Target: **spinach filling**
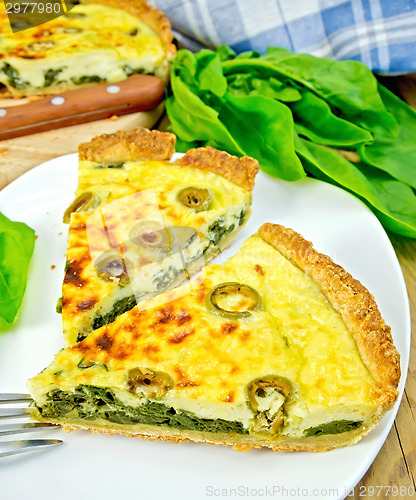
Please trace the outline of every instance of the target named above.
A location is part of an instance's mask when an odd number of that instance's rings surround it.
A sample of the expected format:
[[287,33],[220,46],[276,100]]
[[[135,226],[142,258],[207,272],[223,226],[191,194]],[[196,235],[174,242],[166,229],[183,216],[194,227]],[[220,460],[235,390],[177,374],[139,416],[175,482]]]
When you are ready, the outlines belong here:
[[[94,330],[99,328],[114,321],[116,317],[132,309],[137,304],[135,296],[131,295],[122,299],[117,300],[114,304],[111,310],[101,315],[97,314],[94,318],[92,328]],[[79,333],[77,339],[77,343],[86,338],[88,334]]]
[[152,281],[156,286],[156,291],[159,292],[163,291],[176,281],[178,276],[185,273],[185,270],[182,268],[177,268],[173,266],[169,266],[166,270],[162,270],[155,274],[154,278]]
[[[111,323],[120,315],[130,310],[136,306],[137,302],[137,298],[152,297],[154,294],[143,292],[140,297],[136,297],[134,294],[118,300],[114,304],[111,310],[103,314],[98,314],[94,317],[92,325],[92,330],[95,330],[103,326]],[[164,290],[170,285],[176,281],[178,275],[186,273],[183,268],[178,269],[173,266],[169,266],[166,270],[162,270],[156,274],[153,281],[156,285],[156,293],[162,292]],[[81,341],[88,336],[88,333],[80,332],[77,337],[77,342]]]
[[199,418],[186,411],[177,411],[173,408],[161,403],[149,401],[136,407],[127,406],[119,400],[111,389],[97,387],[89,385],[78,385],[73,392],[65,392],[55,388],[47,394],[47,402],[42,406],[35,404],[43,418],[61,418],[59,417],[78,419],[90,421],[98,419],[103,419],[116,424],[138,424],[161,425],[181,429],[214,432],[249,434],[240,421],[228,421],[221,419],[213,419]]
[[[8,63],[4,63],[1,70],[7,77],[9,81],[10,85],[17,89],[22,89],[28,86],[29,82],[23,80],[19,74],[18,70]],[[43,87],[48,87],[54,84],[59,83],[58,78],[59,73],[63,71],[63,68],[59,68],[57,69],[51,69],[47,70],[44,74],[44,82]],[[105,79],[97,75],[83,75],[85,76],[71,78],[71,81],[75,84],[79,85],[89,83],[99,83],[105,81]]]
[[235,225],[234,223],[226,227],[225,217],[219,217],[208,229],[208,244],[204,251],[204,255],[211,246],[217,246],[221,239],[226,235],[230,233],[234,230],[236,225],[241,226],[245,220],[246,214],[246,210],[241,210],[239,215],[233,216],[237,219]]
[[123,70],[127,76],[131,76],[137,74],[154,74],[151,72],[146,71],[144,68],[132,68],[132,67],[128,65],[124,65],[126,66],[123,66]]
[[51,69],[47,70],[44,74],[44,87],[46,87],[50,86],[55,83],[59,83],[57,78],[59,74],[59,73],[63,71],[63,68],[59,68],[57,69]]
[[[177,268],[173,266],[169,266],[167,269],[163,269],[156,273],[152,282],[156,285],[156,293],[143,292],[138,296],[132,295],[116,301],[111,310],[103,314],[98,314],[94,317],[92,325],[92,330],[95,330],[107,324],[111,323],[120,315],[130,310],[137,305],[137,298],[142,299],[146,297],[151,297],[166,290],[177,281],[178,276],[186,274],[184,268]],[[203,257],[199,254],[185,262],[185,265],[189,267],[193,260]],[[88,333],[78,333],[77,342],[81,341],[88,336]]]
[[362,421],[340,420],[335,421],[309,428],[304,431],[304,435],[308,437],[313,436],[315,437],[328,434],[337,434],[346,432],[354,430],[359,428],[363,423]]
[[77,77],[72,77],[71,80],[74,84],[78,85],[90,83],[98,83],[106,81],[106,79],[97,75],[83,75],[85,76]]
[[1,70],[7,77],[11,86],[17,89],[22,89],[28,86],[28,82],[27,82],[20,77],[18,70],[8,63],[6,63],[2,66]]
[[[108,78],[97,75],[86,75],[79,77],[72,77],[71,79],[74,84],[80,85],[90,83],[99,83],[107,81]],[[127,76],[131,76],[137,74],[154,74],[141,68],[132,68],[126,64],[122,69]]]

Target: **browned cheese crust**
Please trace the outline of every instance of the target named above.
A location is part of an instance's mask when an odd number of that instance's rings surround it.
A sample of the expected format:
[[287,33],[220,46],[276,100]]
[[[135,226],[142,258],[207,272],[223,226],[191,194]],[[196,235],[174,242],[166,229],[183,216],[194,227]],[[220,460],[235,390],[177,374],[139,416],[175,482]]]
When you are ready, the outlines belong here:
[[379,389],[379,396],[385,410],[391,408],[396,400],[398,395],[397,387],[400,379],[400,357],[392,341],[391,330],[389,326],[385,324],[373,296],[359,281],[354,278],[340,266],[336,264],[327,256],[316,251],[310,242],[291,229],[275,224],[267,223],[260,226],[259,233],[263,240],[280,252],[285,257],[306,273],[318,284],[331,305],[342,317],[348,329],[353,336],[362,359],[370,374],[377,384]]
[[86,160],[106,164],[121,163],[126,161],[144,159],[164,161],[170,160],[175,150],[176,136],[170,133],[146,129],[141,127],[130,131],[118,131],[112,134],[105,134],[95,137],[90,141],[79,145],[78,150],[80,160]]
[[259,166],[258,161],[250,157],[237,157],[211,147],[190,149],[184,156],[174,162],[176,165],[196,168],[213,172],[235,183],[247,191],[252,191],[254,185],[255,177],[259,170]]
[[176,54],[176,47],[172,44],[173,38],[170,22],[164,14],[164,13],[151,6],[144,0],[82,0],[82,3],[94,3],[108,6],[124,10],[129,13],[139,18],[155,31],[161,37],[168,58],[170,59]]

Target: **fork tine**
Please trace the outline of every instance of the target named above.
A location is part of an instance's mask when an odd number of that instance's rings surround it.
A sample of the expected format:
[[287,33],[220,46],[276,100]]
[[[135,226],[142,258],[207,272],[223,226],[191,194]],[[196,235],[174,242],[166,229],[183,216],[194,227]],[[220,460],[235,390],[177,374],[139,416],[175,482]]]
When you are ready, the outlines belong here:
[[28,416],[30,413],[30,409],[26,408],[2,408],[4,409],[0,409],[0,419],[13,418],[17,417]]
[[[62,440],[40,439],[26,440],[4,442],[0,442],[0,457],[3,457],[18,454],[28,451],[42,449],[62,444]],[[28,432],[33,430],[49,428],[55,428],[60,426],[47,423],[34,422],[36,423],[30,423],[18,424],[14,423],[0,426],[0,436],[12,435],[13,434]],[[31,395],[18,393],[0,393],[0,404],[30,403],[32,400]],[[28,416],[31,410],[26,407],[17,407],[15,408],[0,408],[0,419],[12,418]]]
[[55,428],[56,429],[60,427],[60,426],[52,424],[46,423],[26,423],[22,424],[8,424],[0,426],[0,436],[10,435],[20,433],[29,432],[33,430],[49,428],[51,429]]
[[30,401],[32,399],[30,395],[26,394],[14,393],[0,393],[0,404],[3,403],[24,402]]
[[0,443],[0,457],[8,456],[33,450],[44,448],[48,448],[54,446],[59,445],[64,442],[60,440],[53,440],[39,439],[37,440],[27,440],[15,441]]

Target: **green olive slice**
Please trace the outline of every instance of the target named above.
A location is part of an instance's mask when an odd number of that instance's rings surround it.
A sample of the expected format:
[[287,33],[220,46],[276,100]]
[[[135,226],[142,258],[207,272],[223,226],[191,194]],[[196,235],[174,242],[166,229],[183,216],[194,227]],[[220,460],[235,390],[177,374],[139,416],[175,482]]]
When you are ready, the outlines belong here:
[[149,220],[141,221],[136,224],[130,229],[129,234],[130,240],[138,246],[150,249],[158,249],[166,252],[170,250],[170,246],[169,236],[165,227],[160,222]]
[[250,382],[247,387],[248,404],[253,411],[257,411],[259,407],[258,398],[262,398],[266,396],[268,389],[272,389],[281,393],[286,400],[290,395],[292,391],[292,386],[289,380],[283,377],[276,375],[266,375]]
[[278,375],[265,375],[254,380],[249,383],[246,388],[248,405],[254,414],[254,419],[251,432],[272,439],[277,437],[283,429],[286,415],[285,404],[290,400],[292,392],[292,383],[287,379]]
[[178,194],[177,198],[180,203],[185,206],[192,209],[196,212],[199,212],[209,210],[211,207],[213,199],[213,195],[212,191],[208,188],[203,187],[189,186],[189,187],[182,189]]
[[129,282],[128,270],[132,268],[133,266],[130,260],[113,251],[108,251],[97,258],[94,262],[94,266],[99,276],[105,280],[118,280],[122,284]]
[[142,394],[155,399],[159,399],[165,395],[173,386],[173,379],[166,373],[158,371],[154,371],[147,368],[135,367],[137,368],[130,369],[127,374],[127,385],[128,389],[131,393],[139,395]]
[[[206,301],[207,308],[212,312],[228,319],[239,319],[247,317],[251,315],[251,311],[262,309],[262,300],[260,295],[255,289],[248,285],[236,282],[227,282],[216,286],[207,294]],[[239,304],[236,304],[236,308],[230,309],[225,307],[224,302],[233,297],[239,300]]]
[[96,208],[100,203],[100,199],[95,193],[87,191],[79,195],[70,205],[66,210],[63,217],[63,223],[70,223],[70,215],[75,212],[87,212],[92,210]]

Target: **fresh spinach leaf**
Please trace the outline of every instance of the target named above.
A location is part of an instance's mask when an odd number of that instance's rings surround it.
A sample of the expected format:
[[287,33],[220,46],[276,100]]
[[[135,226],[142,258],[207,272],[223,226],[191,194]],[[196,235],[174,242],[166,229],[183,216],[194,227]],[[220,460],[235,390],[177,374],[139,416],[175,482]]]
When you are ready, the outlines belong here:
[[372,143],[374,138],[370,132],[333,114],[330,107],[327,102],[309,91],[306,90],[302,92],[302,99],[290,105],[293,114],[297,133],[306,137],[315,143],[348,149],[355,149],[361,145]]
[[227,79],[222,74],[220,58],[213,52],[206,50],[204,50],[199,53],[199,57],[196,61],[195,76],[198,83],[198,89],[200,93],[207,91],[214,94],[219,97],[223,96],[227,89]]
[[[194,94],[186,84],[179,77],[173,77],[171,80],[172,89],[174,94],[166,100],[166,108],[170,118],[171,128],[180,139],[186,143],[191,143],[195,141],[201,141],[206,145],[224,149],[240,156],[244,153],[225,127],[218,119],[218,112],[202,101],[198,96]],[[179,143],[176,148],[181,151]]]
[[378,82],[367,66],[357,61],[336,61],[304,54],[296,54],[279,47],[270,47],[266,55],[261,58],[262,62],[278,68],[279,72],[283,73],[288,77],[302,84],[327,101],[331,107],[337,109],[342,117],[370,131],[375,135],[389,135],[397,136],[398,129],[396,120],[388,111],[378,93]]
[[393,136],[386,136],[379,138],[372,144],[364,145],[357,150],[363,161],[389,173],[394,177],[416,188],[416,173],[415,169],[416,161],[416,112],[409,106],[382,86],[379,84],[378,91],[387,109],[395,118],[399,127],[397,137]]
[[259,95],[272,98],[284,102],[295,102],[300,100],[302,96],[298,89],[289,82],[278,79],[274,77],[262,77],[261,73],[236,73],[231,75],[227,79],[228,87],[228,91],[234,95]]
[[416,239],[416,196],[413,190],[409,186],[374,168],[363,163],[354,164],[348,161],[335,152],[327,148],[299,138],[295,143],[299,154],[303,159],[304,167],[310,173],[317,178],[344,188],[354,194],[367,204],[386,228],[392,231]]
[[14,323],[21,305],[26,287],[28,269],[34,247],[35,237],[34,231],[25,224],[21,222],[13,222],[4,215],[0,213],[0,330]]
[[167,110],[171,123],[171,129],[185,144],[200,141],[207,145],[222,149],[239,156],[246,155],[261,159],[263,168],[274,175],[290,180],[296,180],[306,176],[302,166],[294,151],[293,144],[293,120],[289,109],[278,101],[262,96],[236,96],[224,91],[226,87],[226,81],[221,72],[220,60],[217,54],[209,51],[202,51],[197,57],[186,50],[174,63],[171,79],[172,94],[166,101]]
[[[180,49],[172,65],[171,91],[167,100],[167,112],[171,122],[171,129],[177,135],[180,152],[192,147],[210,145],[238,156],[247,155],[255,157],[263,170],[274,176],[291,181],[302,178],[306,171],[311,175],[344,188],[364,201],[373,211],[386,228],[403,235],[416,238],[415,213],[415,197],[416,177],[413,166],[416,161],[414,138],[416,134],[416,113],[378,84],[376,78],[364,64],[353,61],[335,61],[302,54],[295,54],[283,48],[271,47],[263,57],[255,51],[236,55],[230,48],[222,46],[214,52],[205,50],[195,54]],[[361,163],[351,163],[323,145],[358,153]]]
[[[239,141],[246,155],[259,159],[263,170],[270,174],[290,181],[294,181],[302,178],[306,175],[300,162],[294,151],[293,139],[294,127],[292,115],[289,109],[279,101],[260,96],[234,96],[228,93],[223,96],[222,103],[216,104],[219,111],[219,119],[225,124],[231,135]],[[244,114],[244,121],[241,120]]]

